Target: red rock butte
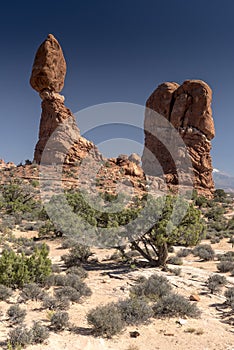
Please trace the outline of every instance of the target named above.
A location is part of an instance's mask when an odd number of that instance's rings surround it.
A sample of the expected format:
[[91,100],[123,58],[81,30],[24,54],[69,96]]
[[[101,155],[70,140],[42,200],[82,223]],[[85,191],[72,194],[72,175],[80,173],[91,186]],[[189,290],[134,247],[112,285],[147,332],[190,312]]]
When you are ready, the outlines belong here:
[[[192,167],[191,171],[192,175],[193,185],[197,192],[211,197],[214,190],[214,185],[212,177],[212,161],[210,153],[211,147],[211,140],[215,135],[214,122],[212,116],[211,104],[212,100],[212,90],[206,83],[200,80],[187,80],[181,86],[174,82],[167,82],[160,85],[151,95],[146,102],[145,123],[145,146],[142,157],[142,166],[145,173],[154,176],[158,176],[162,168],[168,183],[178,185],[178,172],[186,172],[186,165],[183,169],[183,155],[179,146],[177,152],[176,160],[179,160],[176,165],[175,157],[171,157],[168,151],[170,144],[173,148],[172,129],[177,130],[181,139],[186,147]],[[166,144],[163,144],[155,135],[158,130],[161,134],[165,134]],[[167,127],[161,125],[163,121],[160,115],[168,120]],[[182,186],[183,184],[183,177],[186,184],[186,173],[182,177]],[[169,123],[173,126],[170,130]]]

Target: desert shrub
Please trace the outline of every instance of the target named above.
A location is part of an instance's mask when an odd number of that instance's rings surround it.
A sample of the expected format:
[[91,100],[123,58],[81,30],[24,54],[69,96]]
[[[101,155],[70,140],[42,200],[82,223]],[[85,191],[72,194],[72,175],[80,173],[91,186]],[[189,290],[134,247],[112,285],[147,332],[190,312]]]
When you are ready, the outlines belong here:
[[211,246],[207,244],[201,244],[199,245],[193,249],[193,254],[201,259],[205,261],[213,260],[215,255],[215,253]]
[[225,261],[234,262],[234,253],[233,251],[229,251],[223,254],[218,254],[217,256],[218,260],[223,261]]
[[52,264],[51,269],[52,272],[55,273],[60,273],[61,271],[61,270],[60,266],[56,264]]
[[153,314],[152,309],[144,299],[136,298],[132,298],[128,299],[122,300],[117,303],[117,306],[121,313],[122,317],[122,318],[127,325],[137,325],[143,323],[145,323]]
[[220,291],[221,287],[225,285],[227,282],[226,278],[224,276],[217,274],[213,274],[215,275],[210,276],[206,282],[207,287],[210,291],[212,293]]
[[53,310],[66,310],[69,308],[70,304],[69,299],[65,298],[62,298],[58,299],[54,297],[47,295],[45,295],[43,299],[42,307],[46,309]]
[[35,320],[31,329],[32,339],[32,341],[31,342],[36,344],[43,343],[49,336],[49,332],[47,328],[48,327],[43,326],[40,322],[37,321],[36,323]]
[[15,304],[15,305],[10,306],[8,310],[7,309],[7,314],[11,323],[11,324],[15,324],[22,323],[24,321],[26,314],[26,310],[21,308],[20,308],[19,304]]
[[81,293],[80,293],[75,289],[72,287],[68,286],[64,286],[64,287],[58,289],[55,293],[56,298],[60,300],[66,298],[71,301],[74,302],[79,302],[81,297]]
[[29,283],[24,286],[22,291],[20,295],[23,299],[24,301],[31,300],[40,300],[43,298],[44,292],[42,288],[38,285],[34,283]]
[[218,237],[214,237],[210,239],[210,243],[213,244],[219,243],[220,242],[220,238]]
[[64,255],[61,257],[65,264],[67,268],[74,266],[78,266],[83,263],[86,263],[92,254],[89,247],[81,244],[77,244],[76,242],[76,245],[71,248],[69,252],[69,254]]
[[200,314],[200,312],[196,305],[190,302],[182,296],[177,294],[172,293],[164,296],[157,302],[155,306],[153,306],[154,315],[158,318],[163,317],[183,317],[187,316],[190,317],[198,317]]
[[152,300],[156,300],[164,295],[169,294],[172,288],[168,281],[164,276],[160,276],[156,274],[152,274],[147,280],[145,277],[141,277],[137,280],[135,285],[130,289],[130,295],[140,297],[145,297]]
[[81,296],[90,296],[92,293],[91,289],[86,285],[86,283],[81,280],[78,276],[71,273],[67,275],[67,281],[66,286],[69,286],[75,289],[79,292]]
[[177,254],[177,257],[183,258],[181,257],[187,257],[190,253],[191,255],[192,250],[187,248],[182,248],[177,252],[176,256]]
[[73,238],[67,238],[63,240],[61,244],[61,248],[64,249],[68,249],[73,248],[76,243],[77,245],[77,241]]
[[62,311],[58,311],[52,315],[51,320],[51,327],[56,331],[61,331],[68,327],[69,325],[69,316],[67,312]]
[[181,274],[181,270],[182,272],[181,268],[172,268],[174,269],[169,269],[169,272],[175,275],[176,276],[180,276]]
[[1,284],[0,287],[0,301],[7,301],[9,297],[11,297],[13,293],[12,289],[7,287],[6,286]]
[[88,274],[86,270],[83,267],[79,266],[73,266],[68,269],[67,268],[66,274],[72,274],[77,276],[81,279],[83,279],[87,278]]
[[182,265],[183,264],[183,260],[179,257],[177,256],[174,256],[170,257],[167,261],[168,264],[178,265]]
[[51,261],[48,257],[48,250],[45,244],[40,247],[36,247],[32,255],[28,257],[23,254],[19,254],[15,253],[12,249],[4,249],[0,258],[0,283],[9,287],[22,287],[26,284],[32,282],[40,283],[44,281],[47,276],[51,273]]
[[234,287],[230,287],[232,288],[228,288],[225,292],[224,294],[226,298],[226,301],[227,305],[231,306],[234,310]]
[[110,337],[118,333],[123,329],[125,324],[122,318],[122,317],[121,313],[118,307],[114,303],[110,303],[104,306],[99,306],[94,309],[90,310],[87,316],[88,323],[93,326],[94,333],[97,335],[105,336]]
[[9,339],[8,344],[14,349],[20,349],[20,348],[30,344],[32,341],[32,335],[31,330],[30,330],[23,325],[19,326],[18,326],[10,331],[8,335],[9,337]]
[[234,268],[234,263],[230,261],[221,261],[217,264],[217,268],[219,272],[224,273],[232,271]]

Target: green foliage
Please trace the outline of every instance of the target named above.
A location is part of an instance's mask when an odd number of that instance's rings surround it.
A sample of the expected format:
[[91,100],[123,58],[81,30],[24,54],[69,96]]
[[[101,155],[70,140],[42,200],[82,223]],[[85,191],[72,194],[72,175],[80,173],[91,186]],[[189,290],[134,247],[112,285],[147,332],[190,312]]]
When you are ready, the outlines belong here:
[[23,183],[18,180],[12,180],[9,184],[0,185],[0,191],[2,195],[0,202],[0,208],[4,209],[6,213],[10,214],[13,213],[17,213],[22,212],[22,213],[35,211],[34,210],[39,207],[39,203],[35,201],[34,196],[34,191],[32,186],[27,185]]
[[[147,259],[152,265],[164,265],[166,262],[168,254],[168,246],[175,245],[183,245],[188,246],[197,244],[204,235],[205,226],[201,218],[201,214],[199,210],[195,208],[193,204],[188,204],[186,200],[181,197],[165,196],[167,197],[152,198],[147,201],[147,219],[149,223],[152,222],[152,226],[146,233],[140,234],[138,239],[132,242],[132,249],[135,249],[141,253],[143,257]],[[173,210],[176,205],[176,210]]]
[[191,303],[182,296],[177,294],[172,293],[164,296],[159,300],[153,308],[154,313],[155,317],[159,318],[164,317],[184,317],[186,316],[195,318],[199,316],[200,312],[196,305]]
[[183,258],[181,257],[187,257],[190,253],[191,255],[192,250],[190,249],[185,248],[181,248],[177,253],[177,255],[176,253],[177,257]]
[[51,261],[48,257],[49,252],[47,247],[44,243],[40,248],[36,247],[32,255],[28,257],[23,254],[16,254],[13,250],[5,249],[2,251],[2,255],[0,258],[0,283],[9,287],[22,287],[26,284],[32,282],[38,283],[42,283],[45,279],[51,272]]
[[121,312],[120,311],[118,307],[115,303],[110,303],[104,306],[99,306],[94,309],[90,310],[87,316],[88,323],[93,326],[94,331],[96,335],[99,335],[106,336],[109,338],[118,333],[124,328],[125,324],[122,318]]
[[157,300],[163,296],[164,295],[168,295],[166,294],[170,293],[172,288],[167,279],[163,276],[158,275],[156,274],[152,274],[148,279],[143,276],[139,278],[136,282],[136,283],[130,290],[130,295],[134,297],[137,297],[146,298],[150,300]]

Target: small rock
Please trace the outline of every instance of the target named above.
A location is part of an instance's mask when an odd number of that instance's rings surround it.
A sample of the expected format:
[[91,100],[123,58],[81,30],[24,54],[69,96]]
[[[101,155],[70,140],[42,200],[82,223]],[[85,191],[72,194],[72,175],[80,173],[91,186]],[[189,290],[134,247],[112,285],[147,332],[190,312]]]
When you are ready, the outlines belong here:
[[141,335],[140,334],[138,331],[137,331],[131,331],[130,333],[130,337],[132,338],[136,338]]
[[187,322],[188,321],[184,319],[180,319],[177,321],[175,322],[181,325],[181,326],[186,324]]
[[190,301],[194,301],[199,302],[201,300],[199,295],[195,294],[191,294],[189,298]]

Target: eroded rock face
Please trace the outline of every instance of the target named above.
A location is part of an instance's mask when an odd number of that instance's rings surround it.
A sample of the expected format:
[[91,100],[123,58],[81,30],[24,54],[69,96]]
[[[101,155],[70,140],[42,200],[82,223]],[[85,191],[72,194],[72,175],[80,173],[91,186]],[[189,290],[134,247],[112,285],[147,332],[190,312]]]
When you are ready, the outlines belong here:
[[58,93],[63,88],[66,71],[66,64],[61,47],[53,35],[49,34],[46,40],[42,43],[37,52],[35,58],[30,81],[33,88],[38,91],[42,101],[42,111],[40,123],[39,139],[35,148],[34,157],[34,161],[38,164],[72,164],[79,161],[85,157],[87,153],[92,152],[94,157],[100,157],[99,153],[93,143],[88,141],[81,137],[75,118],[71,111],[64,105],[64,97]]
[[38,49],[34,60],[30,82],[31,86],[39,93],[45,89],[55,92],[60,92],[64,86],[64,82],[66,73],[66,64],[62,50],[60,45],[53,35],[49,34],[46,40],[42,43]]
[[[211,146],[211,140],[215,135],[215,131],[211,108],[212,92],[209,86],[204,82],[200,80],[187,80],[180,86],[176,83],[163,83],[155,90],[146,102],[145,125],[145,146],[142,158],[142,165],[146,174],[157,176],[164,175],[168,183],[175,185],[179,183],[178,173],[180,173],[180,184],[188,182],[188,169],[192,174],[193,187],[197,189],[199,193],[210,196],[214,189],[214,185],[212,177],[212,162],[210,154]],[[189,158],[190,164],[185,160]],[[175,132],[179,134],[176,138]]]

